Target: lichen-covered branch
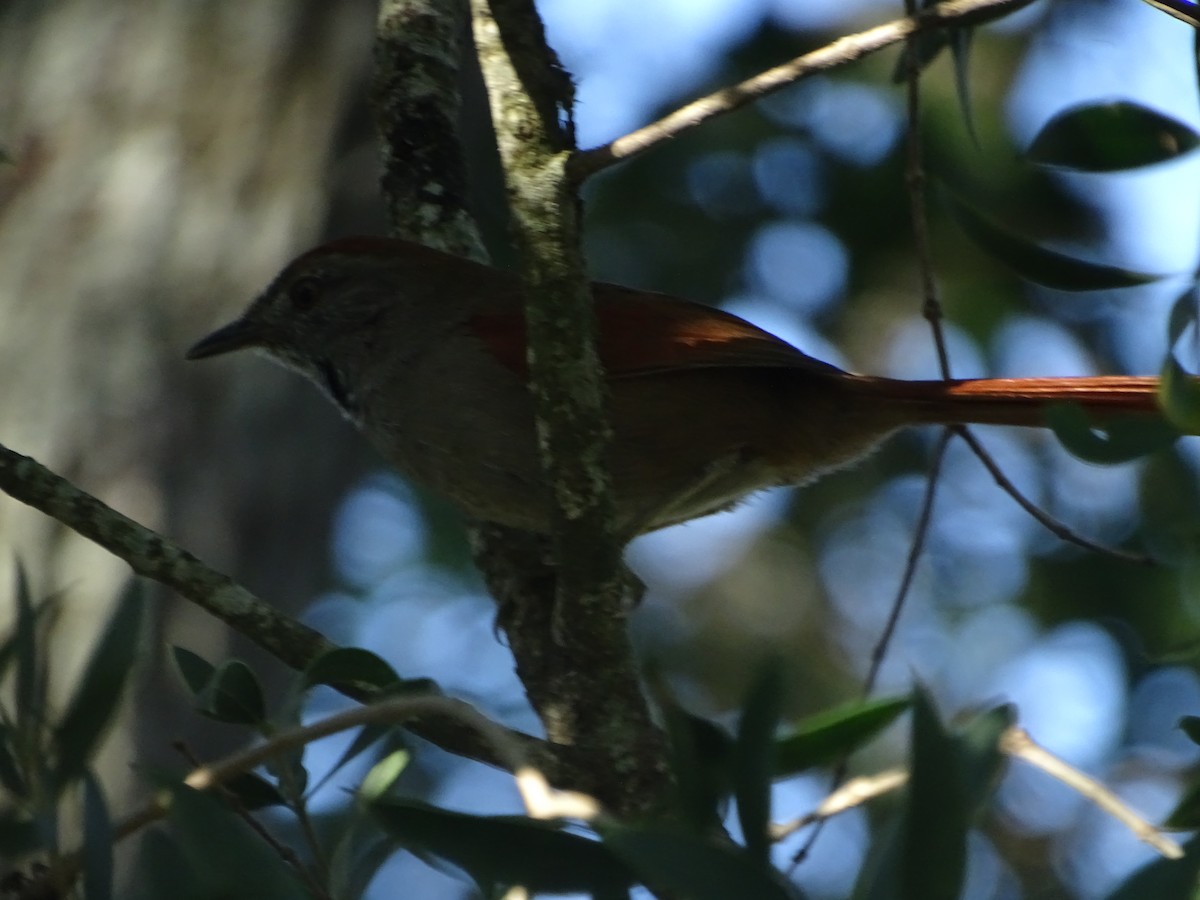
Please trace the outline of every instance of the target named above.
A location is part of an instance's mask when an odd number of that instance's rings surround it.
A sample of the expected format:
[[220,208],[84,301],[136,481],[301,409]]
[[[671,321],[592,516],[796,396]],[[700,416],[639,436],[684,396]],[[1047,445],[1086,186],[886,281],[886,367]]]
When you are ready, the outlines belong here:
[[[621,814],[645,813],[661,804],[669,782],[663,737],[652,722],[628,641],[626,614],[632,602],[613,528],[613,507],[606,461],[610,435],[605,408],[605,386],[594,343],[594,313],[580,245],[579,203],[564,168],[574,147],[571,82],[547,44],[532,0],[472,0],[474,35],[497,134],[527,297],[528,358],[543,466],[556,500],[552,604],[544,603],[548,576],[531,571],[523,586],[497,585],[501,591],[512,588],[512,608],[504,619],[521,677],[553,741],[572,745],[592,761],[586,790]],[[489,556],[486,545],[477,555],[488,570]]]
[[[120,513],[33,460],[0,444],[0,490],[51,517],[124,560],[136,573],[165,585],[221,620],[295,670],[303,670],[319,656],[338,647],[317,632],[283,614],[222,573],[216,571],[173,542]],[[479,732],[453,717],[429,717],[411,722],[410,730],[448,751],[503,768],[509,761],[497,751],[494,743],[480,738]],[[526,760],[540,768],[553,782],[563,778],[558,755],[546,743],[516,731],[504,732],[520,748]],[[371,697],[366,689],[345,692],[360,701]]]
[[384,0],[380,6],[376,38],[373,106],[382,142],[384,166],[382,186],[394,234],[483,262],[487,257],[475,223],[467,210],[467,171],[458,136],[458,121],[461,99],[459,80],[464,43],[469,35],[469,11],[466,0]]

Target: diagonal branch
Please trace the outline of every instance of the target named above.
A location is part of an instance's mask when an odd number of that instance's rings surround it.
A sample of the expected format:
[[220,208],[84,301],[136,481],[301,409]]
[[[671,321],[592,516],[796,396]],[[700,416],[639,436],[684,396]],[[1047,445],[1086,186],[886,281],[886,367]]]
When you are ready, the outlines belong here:
[[[303,670],[318,657],[338,647],[319,633],[283,614],[222,573],[216,571],[177,544],[116,511],[33,460],[0,444],[0,490],[53,518],[124,560],[138,574],[159,582],[226,623],[293,669]],[[410,730],[450,752],[503,768],[508,758],[496,752],[496,742],[481,740],[477,729],[465,726],[457,718],[433,717],[411,721]],[[528,761],[544,771],[552,781],[559,781],[563,770],[561,754],[547,743],[515,731],[505,731],[511,743],[517,744]],[[359,700],[369,699],[371,691],[347,689],[345,694]]]
[[925,8],[919,15],[896,20],[856,34],[843,37],[823,47],[683,106],[657,121],[600,147],[576,153],[568,164],[569,174],[577,183],[606,168],[674,138],[716,116],[736,110],[808,76],[855,61],[922,31],[943,27],[976,24],[1003,16],[1031,4],[1035,0],[953,0]]

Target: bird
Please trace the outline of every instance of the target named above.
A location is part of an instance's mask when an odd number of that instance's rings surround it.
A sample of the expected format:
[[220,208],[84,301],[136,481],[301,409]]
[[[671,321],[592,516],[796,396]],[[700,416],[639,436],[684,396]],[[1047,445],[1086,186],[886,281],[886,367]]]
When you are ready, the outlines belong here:
[[[802,485],[860,459],[899,429],[921,425],[993,424],[1043,427],[1048,406],[1077,403],[1099,424],[1126,417],[1160,418],[1157,378],[1132,376],[955,379],[916,381],[850,373],[809,356],[786,341],[730,313],[682,298],[613,284],[595,282],[591,285],[598,356],[604,372],[612,434],[608,457],[618,533],[625,539],[730,508],[750,493],[785,485]],[[543,534],[553,530],[553,496],[540,461],[527,363],[523,288],[516,274],[397,238],[362,236],[337,239],[305,252],[289,263],[239,317],[196,342],[185,355],[193,361],[253,348],[312,380],[365,435],[386,461],[410,479],[447,497],[470,518]]]

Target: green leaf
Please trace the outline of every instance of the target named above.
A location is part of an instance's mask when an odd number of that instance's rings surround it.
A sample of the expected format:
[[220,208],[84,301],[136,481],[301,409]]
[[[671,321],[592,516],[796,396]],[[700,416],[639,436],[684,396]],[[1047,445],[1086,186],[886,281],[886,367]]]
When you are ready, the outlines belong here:
[[139,841],[136,868],[132,875],[127,893],[131,896],[127,900],[161,900],[166,897],[176,900],[212,900],[212,896],[205,893],[206,887],[190,877],[181,877],[181,873],[188,874],[189,864],[178,844],[163,828],[151,828],[146,831]]
[[1192,830],[1200,827],[1200,780],[1194,780],[1186,786],[1183,795],[1162,825],[1163,829],[1174,830]]
[[1200,717],[1194,716],[1184,716],[1178,721],[1178,726],[1192,742],[1200,745]]
[[1177,898],[1196,898],[1200,892],[1197,887],[1200,882],[1200,836],[1194,836],[1184,846],[1185,855],[1182,859],[1174,860],[1160,858],[1140,868],[1111,894],[1105,900],[1165,900]]
[[0,815],[0,860],[15,860],[36,850],[46,848],[42,839],[42,829],[36,820],[8,815]]
[[909,697],[881,699],[851,703],[813,716],[801,721],[793,732],[776,744],[776,776],[796,774],[816,766],[832,762],[854,751],[887,727],[911,705]]
[[278,754],[265,762],[264,767],[276,778],[279,790],[288,805],[297,806],[301,804],[307,790],[309,778],[307,770],[303,764],[304,748],[298,747],[292,750]]
[[972,821],[977,816],[995,788],[1004,759],[998,748],[999,738],[1012,723],[1013,711],[1009,706],[1000,706],[971,719],[962,729],[952,734],[942,724],[925,689],[919,685],[914,691],[910,775],[905,807],[898,821],[881,833],[856,886],[854,896],[863,900],[894,900],[916,898],[923,900],[957,900],[965,877],[967,834]]
[[[911,62],[915,53],[916,63],[915,68],[918,73],[925,71],[937,58],[949,43],[949,28],[925,29],[916,33],[904,42],[895,67],[892,72],[892,82],[896,84],[904,83],[910,76]],[[922,6],[927,8],[937,3],[925,1]]]
[[604,843],[633,868],[643,883],[654,885],[656,889],[691,900],[729,900],[733,898],[753,898],[757,900],[796,900],[802,894],[775,869],[736,847],[699,836],[662,828],[607,825],[600,828]]
[[113,895],[113,881],[114,863],[113,859],[114,835],[107,805],[101,787],[91,772],[85,772],[83,779],[83,807],[84,829],[83,854],[83,873],[84,895],[87,900],[109,900]]
[[258,900],[295,900],[310,896],[292,869],[238,817],[213,796],[176,783],[172,789],[169,822],[185,865],[176,867],[174,877],[178,883],[186,886],[186,897],[215,898],[254,898]]
[[216,667],[197,654],[181,646],[173,645],[171,649],[172,658],[179,673],[193,695],[198,695],[209,685],[216,673]]
[[364,778],[358,790],[360,798],[368,802],[373,802],[388,792],[409,764],[412,755],[406,750],[401,749],[387,755],[374,765]]
[[397,850],[394,842],[387,834],[382,834],[374,821],[366,815],[362,809],[355,809],[349,822],[339,836],[331,854],[329,869],[329,894],[339,900],[356,900],[363,895],[381,866]]
[[268,807],[286,805],[286,801],[275,785],[253,772],[243,772],[225,783],[224,788],[233,794],[244,809],[251,812]]
[[[390,736],[396,739],[395,743],[402,743],[398,736],[403,732],[395,726],[376,724],[368,724],[359,729],[354,739],[335,763],[310,790],[314,793],[322,787],[339,771],[347,764],[382,739]],[[407,751],[405,747],[401,746],[401,750]]]
[[1189,152],[1200,143],[1200,135],[1181,121],[1132,102],[1121,101],[1101,104],[1085,104],[1067,109],[1053,117],[1035,138],[1027,154],[1032,162],[1092,172],[1107,172],[1131,169],[1168,161]]
[[95,648],[55,733],[55,745],[57,749],[57,782],[62,787],[81,776],[118,709],[124,687],[132,671],[141,639],[144,603],[140,585],[134,580],[124,592],[99,641]]
[[768,864],[770,847],[769,830],[771,806],[770,797],[774,767],[775,735],[779,722],[783,688],[782,667],[778,659],[769,659],[752,687],[741,717],[732,757],[732,777],[737,806],[737,812],[748,855],[762,865]]
[[0,784],[15,798],[26,799],[29,795],[29,783],[17,762],[14,750],[16,737],[13,727],[5,724],[0,724]]
[[969,67],[971,45],[975,33],[973,28],[947,28],[954,65],[955,85],[960,108],[967,131],[976,147],[981,145],[975,125],[970,94]]
[[1112,289],[1147,284],[1165,277],[1081,260],[1042,247],[1003,228],[963,201],[946,192],[952,212],[966,233],[985,250],[1026,279],[1062,291],[1082,291]]
[[1173,346],[1183,334],[1186,329],[1196,323],[1197,315],[1197,284],[1193,283],[1176,299],[1169,316],[1168,337],[1168,345]]
[[16,565],[15,582],[16,618],[13,637],[17,668],[16,672],[15,705],[17,726],[20,733],[28,735],[40,724],[44,712],[43,699],[39,688],[38,665],[37,619],[27,575],[19,559]]
[[354,685],[366,685],[379,689],[389,689],[403,681],[390,665],[378,655],[364,649],[355,647],[345,647],[332,650],[318,657],[304,671],[303,682],[306,688],[321,684],[336,687]]
[[972,717],[965,725],[959,728],[957,738],[961,751],[968,814],[973,817],[979,817],[995,792],[1008,758],[1000,749],[999,742],[1004,733],[1015,724],[1017,717],[1016,707],[1010,704],[1003,704]]
[[257,678],[249,666],[239,660],[229,660],[217,668],[209,682],[197,695],[198,711],[215,720],[233,724],[262,725],[266,719],[266,709],[263,691]]
[[415,852],[432,854],[461,868],[473,878],[487,897],[495,888],[522,885],[532,893],[588,892],[604,898],[625,897],[634,875],[603,843],[560,830],[556,825],[517,816],[477,816],[440,809],[417,801],[383,797],[368,806],[375,817],[399,844]]
[[929,900],[958,900],[965,876],[967,836],[969,821],[969,800],[962,756],[956,741],[945,729],[924,686],[917,685],[913,698],[913,725],[909,790],[903,830],[901,873],[901,896]]
[[1082,460],[1101,465],[1124,463],[1164,448],[1178,438],[1179,432],[1167,422],[1133,418],[1115,419],[1094,427],[1082,406],[1074,403],[1056,403],[1048,406],[1044,411],[1045,422],[1065,449]]
[[722,827],[723,816],[721,806],[731,790],[732,740],[726,731],[706,719],[691,715],[676,704],[662,691],[656,698],[663,713],[671,754],[671,766],[676,778],[679,818],[699,833],[709,833],[712,829]]
[[1186,434],[1200,434],[1200,381],[1181,366],[1173,354],[1167,356],[1164,364],[1159,387],[1160,403],[1169,422]]

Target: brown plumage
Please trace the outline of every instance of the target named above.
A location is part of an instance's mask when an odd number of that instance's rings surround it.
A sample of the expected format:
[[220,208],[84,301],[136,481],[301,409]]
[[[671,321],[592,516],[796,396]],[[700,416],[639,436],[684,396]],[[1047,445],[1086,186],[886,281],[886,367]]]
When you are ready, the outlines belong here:
[[[614,439],[610,459],[619,526],[630,536],[726,508],[748,493],[777,485],[802,483],[861,457],[893,431],[908,425],[962,422],[1041,426],[1046,405],[1076,402],[1100,419],[1131,415],[1158,416],[1157,379],[1122,376],[912,381],[849,374],[817,360],[736,316],[682,299],[599,283],[594,286],[599,356],[607,374]],[[255,346],[316,381],[400,471],[447,495],[473,517],[542,532],[550,528],[550,502],[541,471],[528,391],[522,294],[516,276],[404,241],[380,238],[350,238],[324,245],[296,258],[239,319],[194,345],[188,358],[200,358]]]

